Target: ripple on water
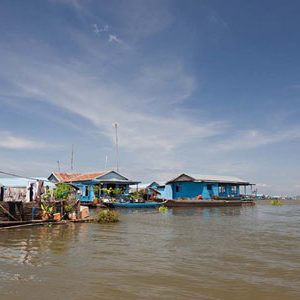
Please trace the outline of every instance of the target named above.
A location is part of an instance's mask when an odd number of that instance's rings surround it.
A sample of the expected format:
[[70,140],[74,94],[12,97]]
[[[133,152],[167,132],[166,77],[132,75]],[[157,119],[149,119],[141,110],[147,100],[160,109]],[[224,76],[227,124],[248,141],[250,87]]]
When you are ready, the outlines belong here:
[[64,293],[64,299],[244,299],[283,299],[287,300],[300,298],[300,291],[298,283],[300,276],[300,237],[299,228],[300,206],[284,206],[278,207],[259,206],[252,208],[173,209],[166,214],[159,213],[155,210],[143,211],[121,211],[121,222],[109,225],[87,224],[74,224],[70,226],[35,227],[28,229],[1,232],[0,247],[0,299],[11,299],[21,297],[24,299],[37,299],[37,295],[45,295],[58,298]]

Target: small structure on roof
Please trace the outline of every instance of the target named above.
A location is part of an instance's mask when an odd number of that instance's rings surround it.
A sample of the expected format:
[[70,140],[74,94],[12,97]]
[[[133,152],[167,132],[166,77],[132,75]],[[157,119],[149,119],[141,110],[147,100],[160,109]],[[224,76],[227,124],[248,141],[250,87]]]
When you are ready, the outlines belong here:
[[246,194],[246,186],[254,186],[249,182],[236,177],[228,176],[221,176],[199,175],[188,175],[184,173],[166,182],[165,186],[161,186],[160,190],[161,198],[166,199],[191,198],[198,197],[202,199],[208,199],[227,198],[240,197],[242,193],[241,187],[244,187],[244,194]]
[[139,183],[139,181],[130,180],[124,176],[115,171],[98,171],[100,172],[84,173],[70,173],[54,172],[47,178],[51,181],[55,183],[68,183],[73,185],[79,188],[78,199],[83,202],[91,202],[96,198],[100,198],[106,195],[106,189],[121,189],[123,196],[129,195],[129,186],[134,185]]

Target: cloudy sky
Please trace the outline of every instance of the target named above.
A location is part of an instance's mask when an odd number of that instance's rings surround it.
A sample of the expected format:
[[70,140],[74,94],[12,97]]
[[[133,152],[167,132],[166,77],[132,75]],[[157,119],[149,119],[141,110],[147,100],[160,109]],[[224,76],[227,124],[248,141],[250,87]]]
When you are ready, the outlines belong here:
[[274,194],[300,194],[300,102],[300,5],[299,1],[257,0],[250,1],[232,0],[145,1],[39,0],[2,0],[0,6],[0,102],[1,106],[0,129],[0,162],[1,170],[32,176],[46,176],[52,171],[57,171],[57,159],[62,171],[70,171],[71,146],[75,146],[75,171],[104,170],[107,156],[107,169],[115,168],[114,135],[113,123],[119,123],[120,173],[141,181],[166,180],[181,172],[237,176],[258,184],[259,191]]

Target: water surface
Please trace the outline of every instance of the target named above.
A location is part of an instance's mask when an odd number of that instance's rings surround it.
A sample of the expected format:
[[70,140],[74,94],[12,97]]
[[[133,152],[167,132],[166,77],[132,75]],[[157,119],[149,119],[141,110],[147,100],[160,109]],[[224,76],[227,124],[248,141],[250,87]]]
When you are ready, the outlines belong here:
[[0,299],[76,299],[240,299],[273,299],[300,299],[300,205],[284,205],[280,207],[259,205],[255,207],[235,208],[178,208],[161,215],[157,210],[135,211],[121,210],[121,223],[105,225],[87,224],[56,225],[51,227],[35,227],[0,231]]

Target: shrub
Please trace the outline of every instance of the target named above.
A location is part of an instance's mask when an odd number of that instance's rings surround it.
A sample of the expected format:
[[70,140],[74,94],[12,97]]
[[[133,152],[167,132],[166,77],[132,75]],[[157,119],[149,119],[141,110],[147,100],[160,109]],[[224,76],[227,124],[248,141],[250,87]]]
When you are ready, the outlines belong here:
[[168,208],[164,206],[160,206],[159,208],[159,212],[162,213],[167,213],[168,212]]
[[117,211],[113,210],[105,209],[103,209],[99,211],[94,218],[95,221],[99,223],[111,223],[118,222],[119,220],[119,214]]
[[276,206],[281,206],[282,204],[282,203],[279,199],[275,199],[271,201],[271,205]]

